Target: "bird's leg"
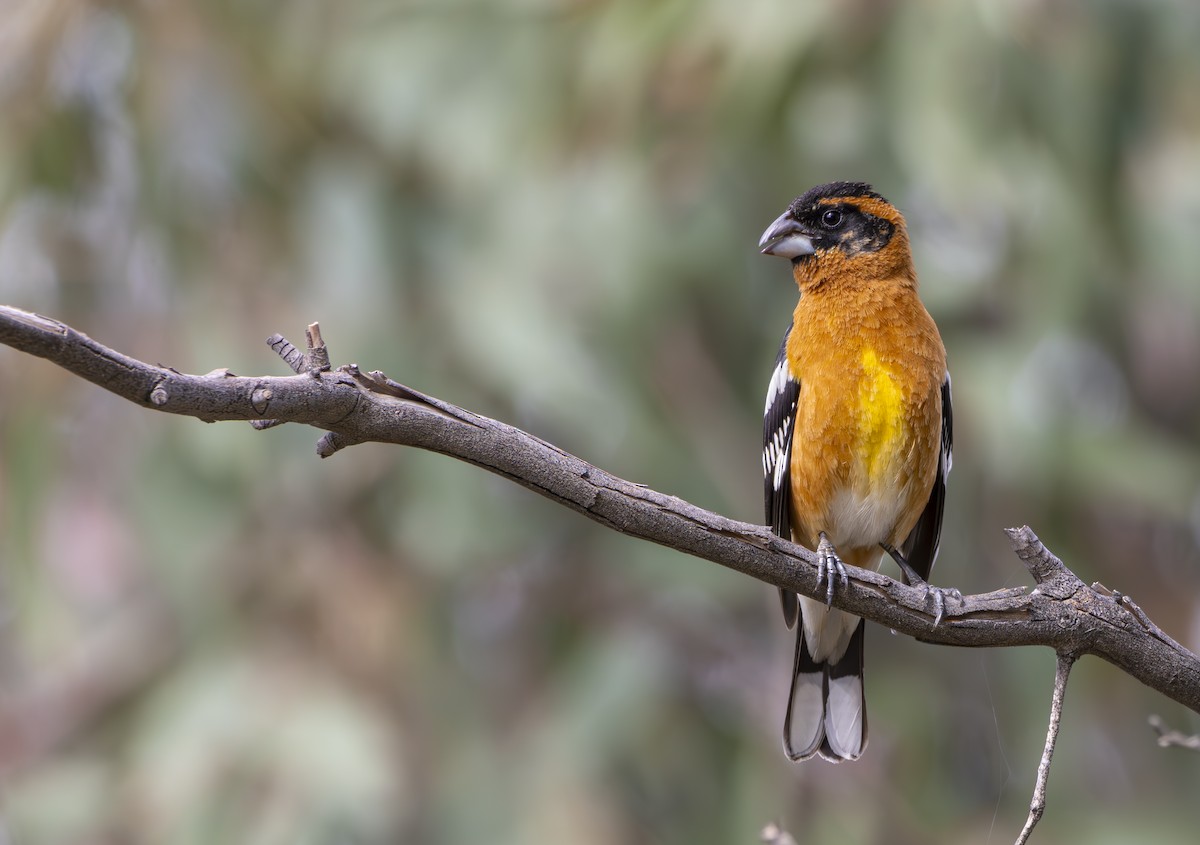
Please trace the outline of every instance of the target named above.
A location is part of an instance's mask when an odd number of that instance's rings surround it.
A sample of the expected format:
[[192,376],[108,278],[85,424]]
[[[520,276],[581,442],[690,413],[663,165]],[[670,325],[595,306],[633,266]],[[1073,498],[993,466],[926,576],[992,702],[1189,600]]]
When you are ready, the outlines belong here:
[[893,559],[903,572],[906,582],[911,586],[924,586],[929,589],[929,584],[913,569],[899,550],[893,546],[882,542],[880,545],[889,556]]
[[886,543],[880,543],[882,547],[901,569],[907,583],[911,586],[924,587],[926,599],[932,595],[935,613],[934,626],[938,627],[945,614],[945,600],[947,595],[958,601],[961,606],[965,601],[960,591],[956,588],[945,589],[931,585],[914,570],[898,549]]
[[827,580],[826,597],[827,607],[831,606],[835,588],[835,580],[840,582],[843,587],[848,587],[848,573],[844,564],[837,554],[836,550],[824,532],[819,532],[819,542],[816,550],[818,570],[818,585]]

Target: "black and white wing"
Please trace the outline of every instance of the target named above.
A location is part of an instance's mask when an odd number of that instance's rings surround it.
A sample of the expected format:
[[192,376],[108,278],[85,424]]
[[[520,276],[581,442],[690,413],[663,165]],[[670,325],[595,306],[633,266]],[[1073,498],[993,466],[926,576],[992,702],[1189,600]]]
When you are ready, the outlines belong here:
[[906,561],[921,578],[928,581],[938,552],[944,508],[947,478],[952,465],[953,423],[950,376],[947,372],[941,388],[942,413],[941,426],[941,449],[937,471],[929,500],[911,533],[902,545],[901,553]]
[[[766,519],[775,534],[791,541],[790,510],[791,503],[790,476],[790,458],[800,383],[792,377],[787,358],[787,343],[791,326],[784,335],[767,391],[764,413],[763,448],[764,495]],[[794,626],[798,616],[798,600],[795,593],[780,589],[785,620],[789,629]]]

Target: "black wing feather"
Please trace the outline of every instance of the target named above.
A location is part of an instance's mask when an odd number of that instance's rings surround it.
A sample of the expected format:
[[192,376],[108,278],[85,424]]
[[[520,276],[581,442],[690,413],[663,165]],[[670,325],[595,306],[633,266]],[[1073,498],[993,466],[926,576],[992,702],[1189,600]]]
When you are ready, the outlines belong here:
[[[790,458],[800,383],[791,376],[787,358],[787,343],[791,328],[790,324],[781,344],[768,388],[764,412],[763,447],[764,494],[766,519],[775,534],[788,540],[792,539],[790,521]],[[781,589],[781,599],[787,628],[793,627],[798,617],[798,601],[795,593]]]
[[941,387],[942,412],[941,445],[938,467],[929,500],[911,533],[901,546],[901,553],[906,561],[921,579],[928,581],[939,548],[947,479],[952,464],[953,424],[950,378],[948,372]]

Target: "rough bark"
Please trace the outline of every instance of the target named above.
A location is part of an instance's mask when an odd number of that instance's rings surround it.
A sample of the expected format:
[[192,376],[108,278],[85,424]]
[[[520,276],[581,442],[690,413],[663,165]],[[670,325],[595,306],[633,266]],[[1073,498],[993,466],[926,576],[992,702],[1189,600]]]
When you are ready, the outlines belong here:
[[[0,305],[0,343],[50,361],[134,403],[150,409],[211,421],[244,419],[264,428],[279,422],[303,423],[327,431],[317,447],[323,457],[354,443],[373,441],[416,447],[442,453],[499,474],[619,532],[670,547],[807,596],[824,598],[812,552],[774,536],[768,527],[732,520],[651,488],[616,477],[528,433],[350,366],[330,371],[318,331],[307,354],[296,352],[278,336],[271,343],[301,374],[282,377],[237,377],[224,369],[193,376],[130,358],[55,320]],[[835,593],[833,605],[928,643],[973,647],[1046,646],[1061,654],[1098,656],[1191,710],[1200,712],[1200,659],[1162,632],[1129,598],[1096,585],[1087,586],[1040,542],[1031,528],[1008,529],[1013,549],[1032,575],[1035,587],[1008,589],[946,600],[946,617],[936,626],[934,596],[881,574],[851,567],[849,584]]]

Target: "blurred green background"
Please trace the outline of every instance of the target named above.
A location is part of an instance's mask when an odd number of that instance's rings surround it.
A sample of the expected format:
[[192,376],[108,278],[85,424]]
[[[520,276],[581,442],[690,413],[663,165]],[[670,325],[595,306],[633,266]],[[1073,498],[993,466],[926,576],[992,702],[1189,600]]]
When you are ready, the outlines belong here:
[[[941,326],[954,374],[957,447],[937,582],[975,591],[1029,583],[1000,528],[1029,522],[1081,577],[1129,592],[1169,633],[1195,649],[1200,636],[1200,5],[1178,2],[768,2],[764,0],[415,0],[411,2],[6,0],[0,25],[0,301],[57,317],[122,352],[190,372],[284,373],[261,339],[319,319],[334,355],[533,432],[611,471],[740,519],[760,521],[760,399],[796,294],[785,263],[757,255],[756,238],[798,192],[831,179],[869,180],[907,213],[925,300]],[[38,360],[0,348],[0,841],[18,843],[655,843],[749,843],[774,819],[807,844],[1011,842],[1024,817],[1045,731],[1054,657],[1046,650],[965,651],[924,646],[874,627],[869,634],[870,753],[855,765],[787,764],[778,742],[792,649],[772,589],[709,564],[617,536],[502,480],[439,456],[370,444],[318,461],[314,431],[288,426],[265,433],[145,412]],[[1039,842],[1195,842],[1200,755],[1155,748],[1147,715],[1196,732],[1200,719],[1092,658],[1076,667]]]

